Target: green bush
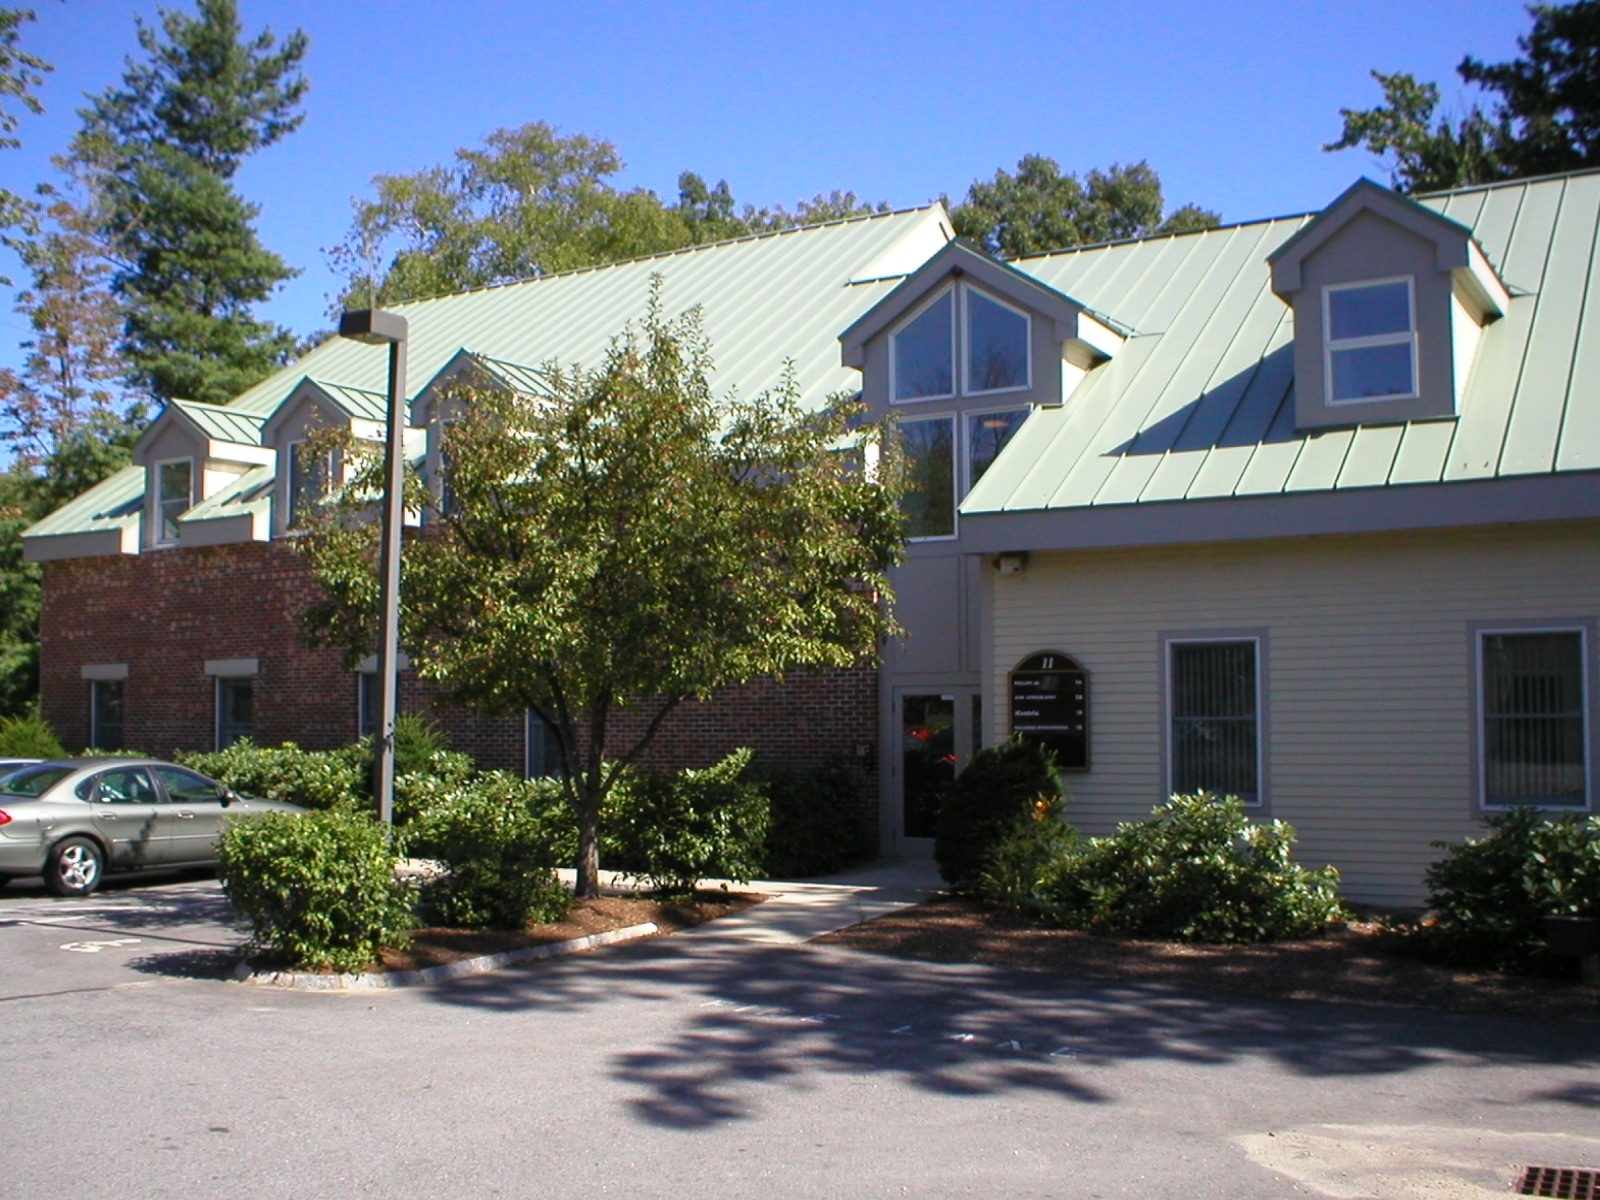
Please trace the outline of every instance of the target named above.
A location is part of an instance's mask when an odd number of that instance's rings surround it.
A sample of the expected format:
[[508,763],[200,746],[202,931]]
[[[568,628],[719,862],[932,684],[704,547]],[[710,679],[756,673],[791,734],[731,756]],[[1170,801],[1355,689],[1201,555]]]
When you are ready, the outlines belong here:
[[648,882],[659,894],[688,895],[703,878],[722,878],[742,883],[760,874],[763,848],[770,822],[769,801],[761,783],[744,777],[753,753],[744,747],[711,767],[699,770],[687,769],[671,775],[641,773],[628,776],[612,793],[601,825],[607,834],[602,863]]
[[364,751],[358,744],[327,751],[306,751],[290,741],[276,747],[260,747],[246,737],[223,751],[201,753],[181,752],[178,760],[245,795],[289,802],[317,810],[359,805],[368,793]]
[[386,830],[368,815],[338,809],[301,815],[276,812],[227,821],[219,846],[219,878],[234,910],[250,924],[252,946],[296,968],[358,971],[376,961],[380,948],[402,944],[412,926],[411,893],[395,876],[396,857],[389,846]]
[[1062,804],[1040,797],[1026,815],[1016,818],[1009,832],[993,848],[979,876],[978,889],[983,896],[1035,918],[1050,920],[1064,870],[1078,848],[1079,838],[1077,831],[1060,819]]
[[[429,920],[457,927],[522,928],[530,922],[557,921],[570,907],[571,895],[554,874],[554,867],[576,857],[576,830],[554,780],[522,780],[507,773],[495,772],[452,784],[437,783],[405,834],[409,853],[441,862],[447,873],[423,885],[423,905]],[[407,777],[414,788],[419,776]]]
[[1572,961],[1550,953],[1545,946],[1543,918],[1548,915],[1600,915],[1600,819],[1568,815],[1549,819],[1534,809],[1519,808],[1487,818],[1488,834],[1447,848],[1449,853],[1425,872],[1432,918],[1422,927],[1422,947],[1433,956],[1455,963],[1511,971],[1569,974]]
[[793,878],[831,874],[870,855],[863,826],[864,801],[862,780],[848,761],[838,757],[806,770],[770,770],[765,773],[771,816],[761,874],[768,878]]
[[1065,927],[1185,941],[1249,943],[1309,935],[1344,914],[1337,895],[1338,873],[1331,867],[1310,871],[1291,862],[1294,829],[1281,821],[1251,823],[1238,798],[1200,794],[1175,796],[1145,821],[1120,825],[1113,836],[1081,840],[1070,833],[1041,832],[1028,823],[1015,825],[983,876],[985,895]]
[[37,714],[26,714],[0,719],[0,757],[58,759],[67,757],[67,753],[47,722]]
[[952,885],[968,885],[977,882],[996,845],[1012,832],[1018,821],[1031,813],[1039,799],[1052,806],[1062,798],[1063,791],[1053,752],[1039,743],[1015,737],[1005,743],[979,751],[956,779],[942,800],[935,833],[934,856],[943,878]]

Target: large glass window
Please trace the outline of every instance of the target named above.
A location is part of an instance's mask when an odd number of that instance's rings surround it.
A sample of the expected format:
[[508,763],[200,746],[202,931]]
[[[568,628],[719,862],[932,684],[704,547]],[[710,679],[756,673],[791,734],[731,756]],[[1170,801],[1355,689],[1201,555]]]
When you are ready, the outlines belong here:
[[966,488],[970,490],[997,458],[1001,450],[1028,416],[1030,409],[1023,408],[998,412],[975,413],[967,415],[967,429]]
[[906,460],[906,487],[901,499],[902,510],[907,518],[907,537],[912,539],[955,536],[954,417],[944,416],[899,422],[898,433]]
[[966,305],[966,391],[971,394],[1028,387],[1030,382],[1028,349],[1029,323],[1027,316],[969,288],[964,290]]
[[892,356],[893,400],[906,401],[947,397],[954,393],[954,290],[946,290],[916,317],[892,337]]
[[124,683],[120,680],[93,680],[90,685],[90,746],[96,749],[111,751],[124,749]]
[[253,705],[253,679],[247,676],[239,677],[220,677],[216,679],[217,750],[227,749],[241,739],[254,736]]
[[156,540],[157,544],[171,544],[177,542],[179,534],[178,518],[194,505],[193,484],[193,464],[191,459],[180,459],[159,463],[156,469],[158,530]]
[[1168,653],[1170,792],[1188,794],[1201,791],[1237,796],[1248,805],[1260,804],[1260,735],[1258,715],[1257,644],[1256,640],[1169,642]]
[[1416,394],[1414,321],[1411,279],[1407,279],[1334,287],[1324,290],[1328,403],[1349,403],[1412,397]]
[[1587,804],[1588,742],[1584,633],[1580,630],[1483,633],[1480,642],[1481,684],[1480,732],[1483,800],[1492,807],[1530,805],[1579,808]]

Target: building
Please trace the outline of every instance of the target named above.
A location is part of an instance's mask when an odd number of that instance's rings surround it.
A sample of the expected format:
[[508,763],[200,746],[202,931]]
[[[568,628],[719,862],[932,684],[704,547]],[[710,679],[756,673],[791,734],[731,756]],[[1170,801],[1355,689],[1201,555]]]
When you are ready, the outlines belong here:
[[[1053,742],[1069,770],[1069,817],[1091,834],[1144,815],[1170,791],[1204,788],[1241,794],[1254,813],[1295,823],[1304,860],[1339,865],[1352,898],[1414,904],[1435,842],[1470,835],[1486,813],[1518,804],[1593,812],[1600,564],[1600,300],[1589,300],[1600,271],[1600,173],[1582,173],[1409,199],[1362,180],[1319,213],[997,263],[954,239],[939,207],[771,235],[402,307],[412,326],[413,456],[437,461],[430,401],[441,380],[468,368],[515,388],[518,372],[548,360],[595,361],[609,336],[642,311],[651,274],[663,276],[669,307],[701,303],[719,367],[715,383],[759,391],[791,357],[807,397],[858,386],[874,414],[894,413],[913,462],[908,559],[895,584],[907,639],[888,648],[882,669],[757,687],[686,711],[662,744],[663,761],[702,761],[738,743],[793,761],[842,750],[879,765],[879,843],[890,854],[926,851],[938,787],[978,748],[1020,730]],[[374,433],[385,362],[373,349],[333,341],[223,409],[175,402],[144,437],[135,464],[27,532],[29,557],[48,562],[43,660],[45,714],[74,742],[111,728],[146,750],[209,744],[243,730],[314,745],[346,740],[356,731],[363,684],[297,643],[292,619],[309,586],[292,551],[295,445],[311,417]],[[453,721],[457,742],[499,765],[538,765],[526,729]]]

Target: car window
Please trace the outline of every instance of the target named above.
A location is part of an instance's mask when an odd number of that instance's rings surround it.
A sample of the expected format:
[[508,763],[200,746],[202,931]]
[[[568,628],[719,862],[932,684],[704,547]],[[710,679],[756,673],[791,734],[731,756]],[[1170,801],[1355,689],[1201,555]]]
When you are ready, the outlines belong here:
[[155,803],[157,796],[155,788],[147,772],[142,768],[124,768],[120,767],[105,771],[94,778],[93,785],[94,789],[93,798],[100,803]]
[[165,787],[169,799],[176,803],[219,803],[223,796],[222,790],[218,784],[196,773],[179,767],[159,766],[152,769]]
[[34,766],[14,770],[0,779],[0,793],[17,796],[36,797],[71,774],[73,768],[56,766]]

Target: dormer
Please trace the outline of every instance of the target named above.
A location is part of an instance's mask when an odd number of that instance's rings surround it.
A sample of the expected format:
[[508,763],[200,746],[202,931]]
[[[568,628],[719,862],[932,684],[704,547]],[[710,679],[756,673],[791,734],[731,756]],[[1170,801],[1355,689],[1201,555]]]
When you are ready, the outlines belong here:
[[908,460],[909,478],[904,503],[912,540],[951,538],[956,535],[956,505],[994,460],[1033,408],[1063,405],[1085,373],[1117,352],[1123,334],[1070,297],[958,240],[939,250],[840,336],[842,362],[863,372],[862,398],[874,419],[893,412]]
[[1435,211],[1363,178],[1269,256],[1274,292],[1293,308],[1296,422],[1303,429],[1456,417],[1483,328],[1506,312],[1510,295],[1467,228]]
[[527,395],[540,395],[547,387],[542,370],[497,359],[460,348],[419,392],[412,406],[412,420],[426,431],[424,471],[436,504],[442,508],[447,505],[447,471],[443,446],[444,429],[461,413],[462,399],[454,392],[464,388],[486,388]]
[[144,549],[179,545],[181,532],[180,518],[196,505],[224,491],[250,469],[272,463],[272,451],[263,444],[264,416],[226,407],[174,399],[143,434],[133,450],[133,461],[146,471],[141,543]]
[[276,477],[274,482],[272,531],[279,537],[297,529],[304,506],[315,501],[342,482],[342,464],[332,455],[313,461],[301,452],[314,433],[329,428],[347,428],[356,439],[382,443],[386,434],[387,400],[385,394],[304,377],[267,422],[262,435],[275,454]]

